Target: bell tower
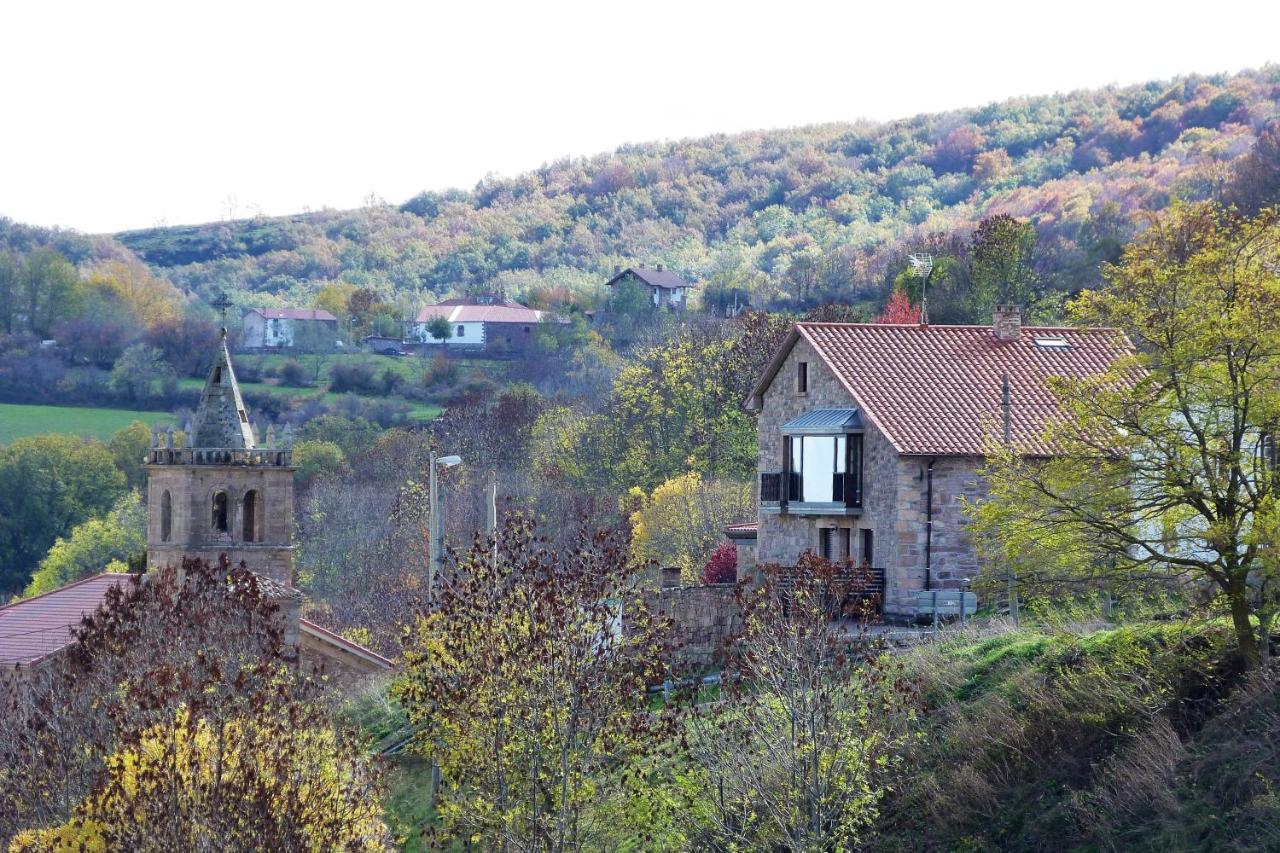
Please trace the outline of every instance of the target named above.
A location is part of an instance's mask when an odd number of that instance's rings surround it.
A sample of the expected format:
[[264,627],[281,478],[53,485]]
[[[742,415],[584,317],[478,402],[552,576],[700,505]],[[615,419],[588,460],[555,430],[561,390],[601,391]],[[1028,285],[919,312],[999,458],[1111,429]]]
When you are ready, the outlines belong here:
[[147,567],[179,565],[183,558],[201,558],[214,563],[225,553],[234,565],[243,561],[251,571],[292,587],[293,583],[293,488],[292,441],[287,427],[281,443],[269,427],[261,444],[250,422],[233,370],[224,330],[195,415],[185,430],[153,431],[147,462],[148,482]]

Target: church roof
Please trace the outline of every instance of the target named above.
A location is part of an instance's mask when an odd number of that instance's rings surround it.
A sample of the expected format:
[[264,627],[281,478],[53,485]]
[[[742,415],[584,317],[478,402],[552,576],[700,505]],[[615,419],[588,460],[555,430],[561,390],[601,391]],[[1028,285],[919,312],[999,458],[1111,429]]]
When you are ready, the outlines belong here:
[[255,440],[246,409],[235,376],[226,342],[226,332],[224,328],[211,370],[204,388],[193,420],[190,439],[192,448],[251,449],[255,447]]

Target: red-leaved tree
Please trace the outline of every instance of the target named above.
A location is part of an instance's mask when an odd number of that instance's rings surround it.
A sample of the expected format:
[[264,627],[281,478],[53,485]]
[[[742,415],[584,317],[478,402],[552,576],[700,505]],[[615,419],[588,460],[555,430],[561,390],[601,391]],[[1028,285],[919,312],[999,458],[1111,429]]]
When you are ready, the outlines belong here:
[[919,307],[912,304],[906,293],[900,290],[895,290],[892,294],[882,313],[876,318],[875,322],[885,324],[913,324],[919,322],[920,314]]
[[725,542],[715,548],[703,569],[702,582],[708,584],[732,583],[736,581],[737,565],[737,554],[736,547],[730,542]]

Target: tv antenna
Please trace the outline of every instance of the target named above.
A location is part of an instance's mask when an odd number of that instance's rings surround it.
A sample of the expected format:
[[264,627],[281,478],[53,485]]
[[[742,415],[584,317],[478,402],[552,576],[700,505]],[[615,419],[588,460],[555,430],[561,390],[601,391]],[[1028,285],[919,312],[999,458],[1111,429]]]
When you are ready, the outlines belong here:
[[921,279],[922,285],[920,319],[920,325],[928,325],[927,302],[927,284],[933,268],[933,259],[930,253],[911,253],[907,256],[910,267],[909,273],[914,277]]

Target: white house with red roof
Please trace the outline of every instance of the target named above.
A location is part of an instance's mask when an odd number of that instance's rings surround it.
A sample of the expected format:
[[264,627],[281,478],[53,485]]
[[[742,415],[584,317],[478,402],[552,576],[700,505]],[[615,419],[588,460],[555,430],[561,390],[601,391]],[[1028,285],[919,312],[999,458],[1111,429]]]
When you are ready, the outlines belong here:
[[[468,348],[521,350],[530,342],[539,324],[555,319],[547,313],[498,296],[480,295],[446,300],[423,308],[418,314],[407,335],[409,339],[424,343],[440,343],[451,348]],[[443,318],[450,326],[450,336],[441,341],[432,336],[430,325],[436,318]]]
[[883,570],[883,603],[886,614],[912,615],[921,590],[955,588],[979,571],[979,559],[967,533],[963,499],[980,499],[987,490],[979,472],[988,440],[1008,438],[1034,454],[1053,454],[1039,439],[1046,425],[1058,412],[1049,377],[1083,378],[1103,373],[1132,346],[1120,331],[1102,328],[1023,327],[1017,309],[998,308],[992,326],[797,323],[746,401],[758,416],[760,493],[756,546],[757,562],[791,565],[804,550],[834,560],[849,559]]
[[255,308],[245,312],[242,322],[242,346],[247,349],[305,347],[309,349],[332,349],[338,339],[338,319],[330,312],[318,309],[278,308]]

